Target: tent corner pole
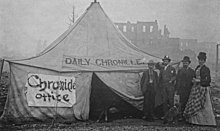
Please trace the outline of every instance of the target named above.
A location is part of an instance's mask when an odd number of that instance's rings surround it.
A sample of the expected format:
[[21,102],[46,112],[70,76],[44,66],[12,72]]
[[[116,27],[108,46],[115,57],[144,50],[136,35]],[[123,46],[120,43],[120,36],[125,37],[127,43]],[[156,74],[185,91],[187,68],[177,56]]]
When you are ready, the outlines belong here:
[[0,76],[0,81],[1,79],[2,74],[4,63],[4,58],[3,60],[2,58],[1,63]]

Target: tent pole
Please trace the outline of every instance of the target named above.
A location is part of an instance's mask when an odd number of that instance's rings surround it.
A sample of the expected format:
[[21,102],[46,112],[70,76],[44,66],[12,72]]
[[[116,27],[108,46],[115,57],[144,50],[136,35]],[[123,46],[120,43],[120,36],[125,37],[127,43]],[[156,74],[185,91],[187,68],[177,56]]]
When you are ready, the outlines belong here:
[[1,79],[2,74],[4,63],[4,59],[1,59],[1,61],[0,59],[1,63],[0,76],[0,81]]
[[220,44],[217,44],[216,47],[216,65],[215,78],[217,81],[218,73],[218,62],[219,50],[219,46]]

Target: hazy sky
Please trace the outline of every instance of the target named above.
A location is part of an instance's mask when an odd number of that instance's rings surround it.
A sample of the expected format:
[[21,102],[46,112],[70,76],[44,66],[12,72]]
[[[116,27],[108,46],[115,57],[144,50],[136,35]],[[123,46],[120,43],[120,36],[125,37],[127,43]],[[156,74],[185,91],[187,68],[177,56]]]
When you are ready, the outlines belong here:
[[[112,21],[117,22],[125,22],[129,21],[133,22],[140,21],[152,21],[157,20],[160,28],[162,29],[164,24],[166,24],[170,31],[172,37],[189,38],[197,39],[200,41],[213,41],[220,42],[220,0],[97,0],[103,8]],[[19,50],[27,54],[33,52],[39,40],[47,40],[48,44],[53,41],[68,28],[70,22],[69,19],[71,16],[73,6],[75,6],[75,13],[77,18],[83,13],[93,0],[0,0],[0,44],[6,44],[10,46],[15,46]]]

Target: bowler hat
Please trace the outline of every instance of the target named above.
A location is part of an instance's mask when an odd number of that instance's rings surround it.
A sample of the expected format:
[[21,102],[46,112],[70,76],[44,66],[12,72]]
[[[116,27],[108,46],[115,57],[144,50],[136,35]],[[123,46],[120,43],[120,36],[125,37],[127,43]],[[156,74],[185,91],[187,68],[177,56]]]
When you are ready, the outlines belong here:
[[148,64],[153,65],[156,63],[152,60],[150,60],[149,59]]
[[171,61],[170,57],[166,55],[167,56],[163,56],[165,57],[161,60],[165,61],[163,60],[167,60]]
[[188,56],[184,56],[183,60],[181,61],[183,62],[187,62],[191,63],[191,61],[189,57]]
[[202,59],[206,60],[206,53],[204,52],[199,52],[199,55],[197,57],[198,59]]

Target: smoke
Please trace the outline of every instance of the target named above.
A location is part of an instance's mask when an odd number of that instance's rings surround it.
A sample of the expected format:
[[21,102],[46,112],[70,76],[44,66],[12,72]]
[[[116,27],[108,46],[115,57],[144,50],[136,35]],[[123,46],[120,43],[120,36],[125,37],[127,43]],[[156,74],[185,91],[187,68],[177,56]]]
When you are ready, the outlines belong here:
[[213,42],[220,41],[220,0],[138,0],[134,1],[122,0],[118,0],[117,2],[113,1],[103,1],[101,3],[109,16],[115,21],[123,22],[130,21],[136,22],[137,21],[152,21],[157,20],[159,23],[159,27],[162,28],[166,24],[170,31],[172,37],[185,38],[197,39],[200,41],[211,41]]
[[203,41],[208,41],[213,42],[220,41],[220,36],[219,38],[220,32],[220,1],[218,0],[195,0],[187,3],[184,11],[185,15],[185,20],[183,23],[179,22],[185,27],[181,35],[178,33],[181,36],[190,37],[193,38],[193,37]]
[[44,41],[48,41],[49,44],[56,39],[60,35],[68,28],[68,16],[71,12],[71,8],[68,10],[65,5],[62,1],[40,0],[41,1],[31,0],[18,0],[14,1],[10,0],[1,0],[0,3],[1,28],[0,33],[0,45],[5,45],[16,54],[20,54],[23,56],[28,57],[36,55],[37,50],[37,46],[40,40]]

